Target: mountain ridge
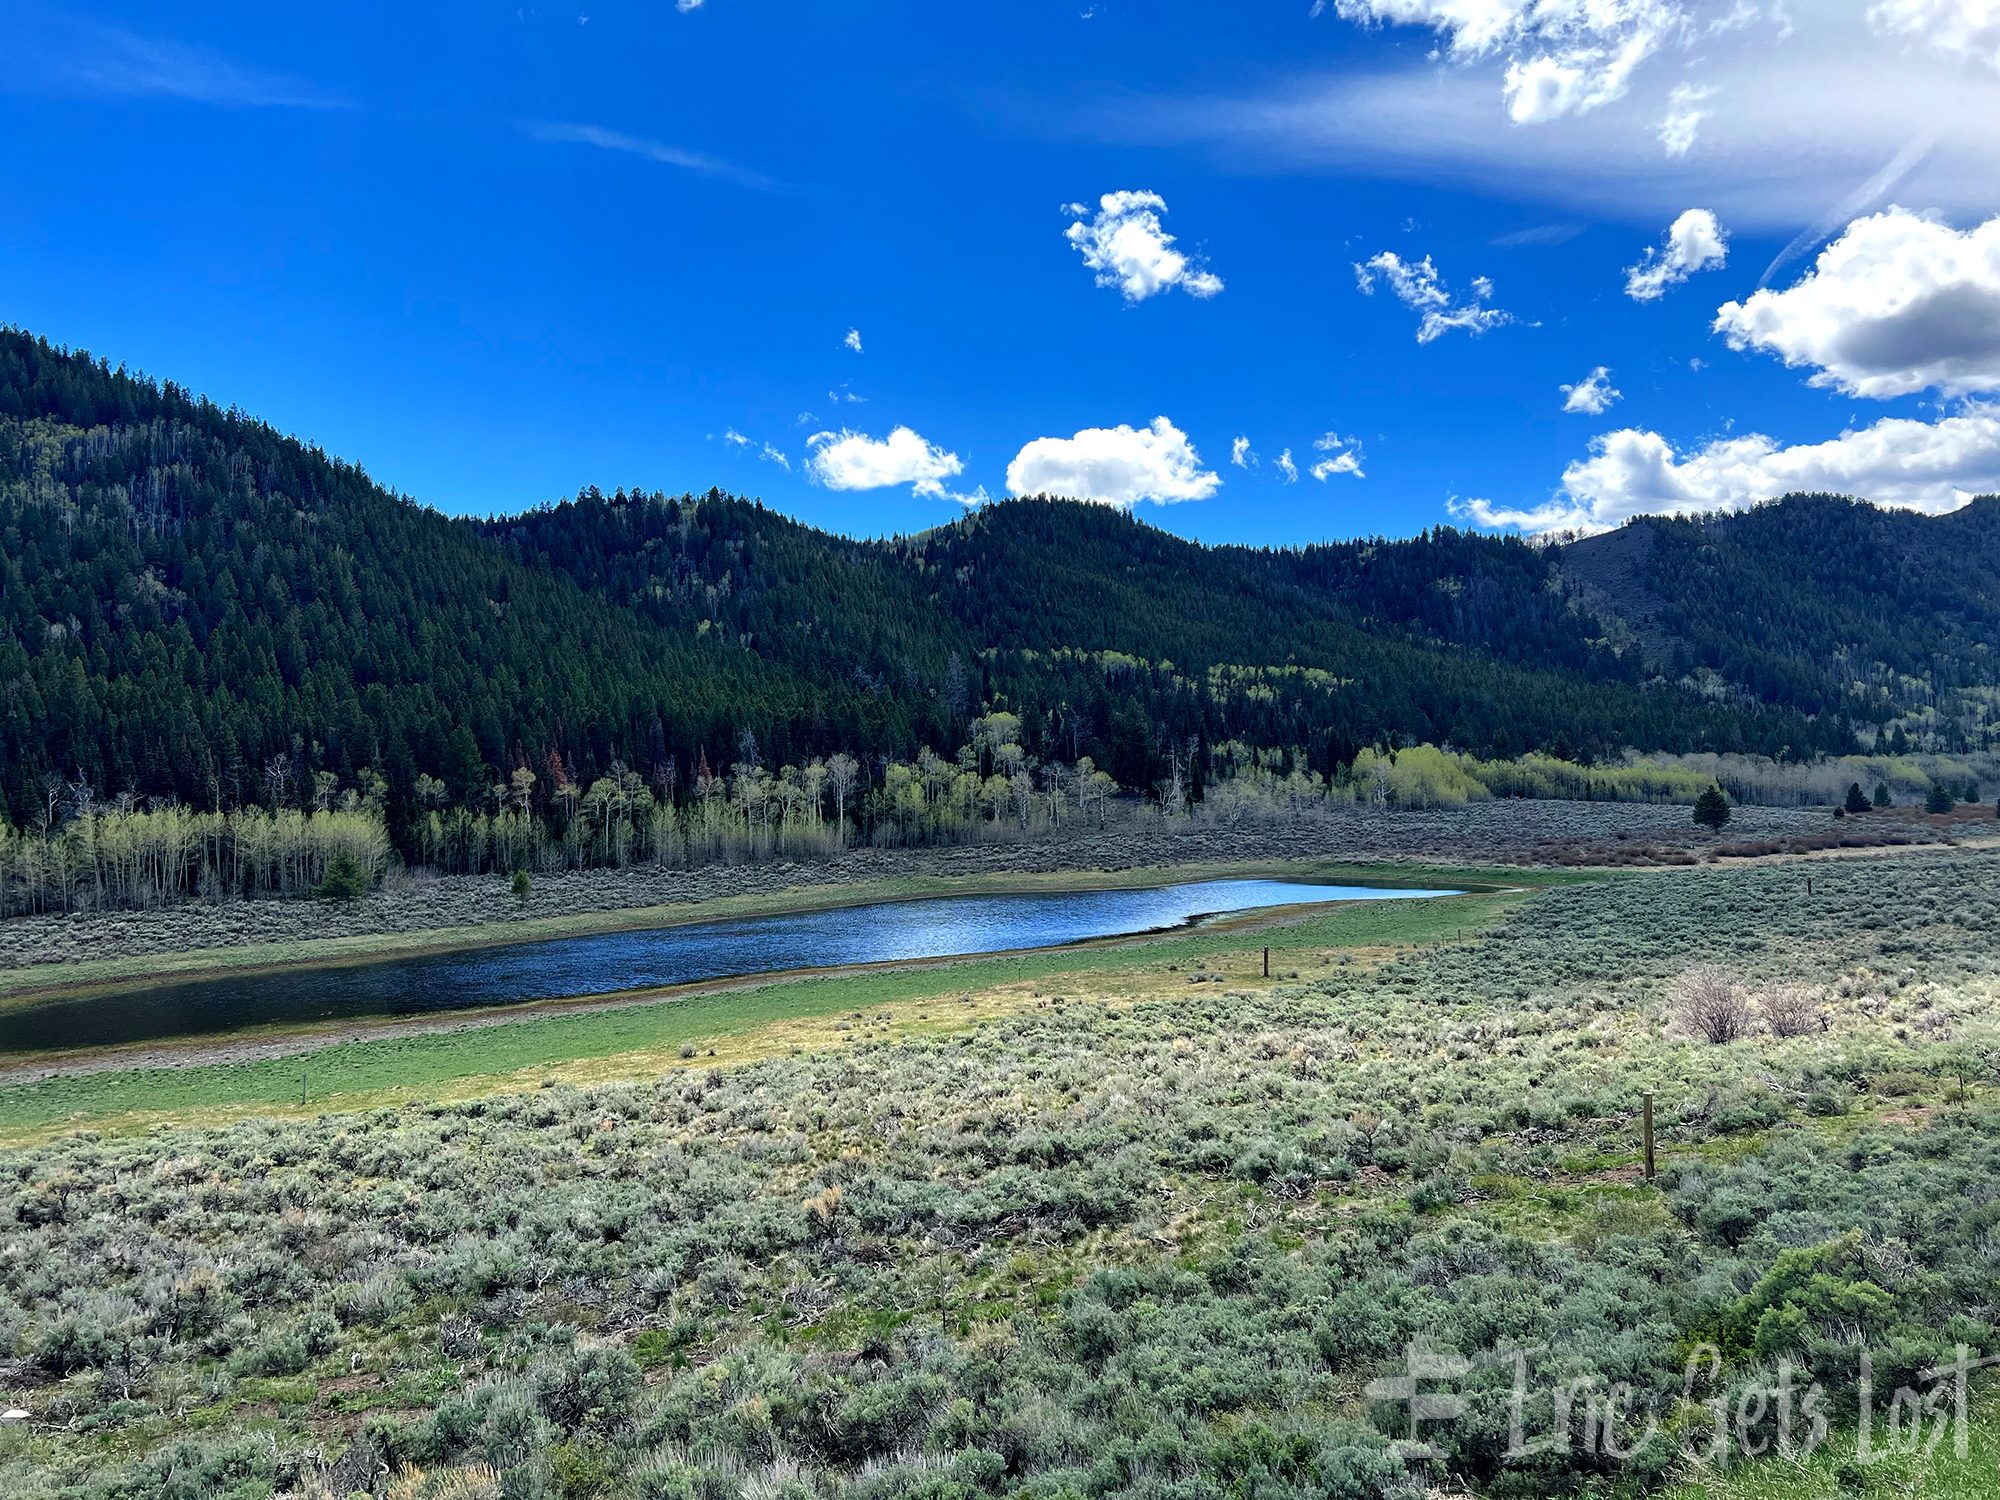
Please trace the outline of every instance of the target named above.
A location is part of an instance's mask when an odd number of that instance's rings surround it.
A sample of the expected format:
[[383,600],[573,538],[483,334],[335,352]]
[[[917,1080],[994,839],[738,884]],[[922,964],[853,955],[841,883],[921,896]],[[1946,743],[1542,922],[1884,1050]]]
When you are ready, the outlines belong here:
[[[0,338],[0,787],[15,823],[46,809],[51,781],[203,805],[310,797],[324,772],[339,787],[379,775],[395,822],[427,775],[472,807],[516,766],[586,776],[616,760],[651,776],[756,755],[772,766],[844,749],[867,760],[963,745],[979,712],[1013,711],[1032,755],[1095,758],[1129,787],[1147,789],[1172,755],[1229,741],[1329,772],[1365,747],[1434,742],[1492,755],[1710,749],[1795,757],[1853,749],[1853,723],[1907,715],[1909,693],[1843,694],[1812,653],[1879,648],[1891,689],[1918,668],[1986,717],[1932,713],[1939,734],[1988,734],[1995,553],[2000,507],[1983,501],[1922,616],[1925,561],[1952,548],[1872,507],[1808,498],[1719,523],[1649,521],[1646,559],[1608,560],[1603,538],[1556,548],[1454,530],[1284,549],[1202,546],[1107,507],[1037,497],[1000,502],[918,535],[872,542],[838,537],[736,497],[596,492],[503,518],[450,518],[375,484],[363,470],[217,404],[11,329]],[[1792,513],[1839,522],[1807,577],[1848,578],[1885,546],[1905,561],[1852,604],[1818,605],[1791,580],[1783,550],[1808,548]],[[1759,587],[1777,602],[1732,635],[1730,610]]]

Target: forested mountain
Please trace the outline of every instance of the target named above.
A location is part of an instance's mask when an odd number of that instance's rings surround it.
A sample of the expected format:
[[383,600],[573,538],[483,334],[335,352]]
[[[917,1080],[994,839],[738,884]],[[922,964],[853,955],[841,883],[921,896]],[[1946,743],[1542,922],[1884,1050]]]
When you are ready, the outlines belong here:
[[2000,681],[2000,497],[1984,497],[1947,516],[1929,517],[1828,495],[1801,495],[1741,513],[1699,518],[1645,518],[1562,549],[1559,568],[1574,595],[1617,636],[1625,630],[1636,649],[1625,653],[1675,680],[1704,676],[1744,700],[1780,704],[1814,715],[1846,715],[1876,725],[1892,724],[1936,748],[1954,751],[1989,743]]
[[[302,804],[329,785],[379,787],[395,830],[419,795],[478,805],[518,767],[537,771],[541,797],[621,761],[668,795],[685,795],[698,766],[758,757],[773,767],[846,750],[867,767],[929,747],[952,755],[983,711],[1012,711],[1030,757],[1092,757],[1128,787],[1149,788],[1170,752],[1240,741],[1332,770],[1365,746],[1434,741],[1489,755],[1712,749],[1800,755],[1853,747],[1853,721],[1902,713],[1917,678],[1962,694],[1992,687],[1993,503],[1936,522],[1827,500],[1793,501],[1723,523],[1660,522],[1560,551],[1442,529],[1421,537],[1276,551],[1195,545],[1104,507],[1035,499],[988,506],[932,533],[881,543],[827,536],[739,498],[597,493],[500,521],[451,520],[243,414],[10,330],[0,335],[0,785],[13,823],[46,819],[59,785],[207,806]],[[1848,678],[1886,685],[1872,700],[1843,692]]]
[[1845,726],[1724,706],[1648,682],[1642,659],[1612,651],[1596,623],[1561,594],[1548,553],[1518,541],[1441,530],[1409,541],[1356,543],[1288,551],[1201,547],[1105,507],[1036,498],[991,505],[927,534],[877,543],[831,537],[740,499],[586,491],[577,499],[480,526],[523,566],[561,574],[681,635],[713,636],[819,681],[843,680],[935,701],[941,742],[981,702],[1005,702],[1070,754],[1091,752],[1130,785],[1147,784],[1146,756],[1190,737],[1302,748],[1320,771],[1346,761],[1364,744],[1446,741],[1500,756],[1542,747],[1603,756],[1628,746],[1805,752],[1848,746]]

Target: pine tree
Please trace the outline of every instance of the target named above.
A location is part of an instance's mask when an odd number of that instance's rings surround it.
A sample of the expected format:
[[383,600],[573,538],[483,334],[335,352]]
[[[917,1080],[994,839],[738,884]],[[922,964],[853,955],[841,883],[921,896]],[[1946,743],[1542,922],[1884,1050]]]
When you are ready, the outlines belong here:
[[1925,806],[1926,812],[1933,815],[1950,813],[1956,804],[1951,792],[1942,782],[1932,784],[1927,796]]
[[1693,806],[1693,822],[1718,833],[1731,819],[1731,809],[1728,799],[1717,783],[1701,794]]
[[368,875],[351,855],[342,850],[331,862],[322,881],[313,888],[312,894],[323,901],[350,902],[367,893],[371,883]]
[[1858,814],[1868,812],[1871,804],[1857,783],[1851,783],[1846,795],[1844,809],[1849,814]]
[[1885,782],[1878,782],[1873,799],[1874,806],[1878,809],[1887,809],[1893,805],[1893,799]]

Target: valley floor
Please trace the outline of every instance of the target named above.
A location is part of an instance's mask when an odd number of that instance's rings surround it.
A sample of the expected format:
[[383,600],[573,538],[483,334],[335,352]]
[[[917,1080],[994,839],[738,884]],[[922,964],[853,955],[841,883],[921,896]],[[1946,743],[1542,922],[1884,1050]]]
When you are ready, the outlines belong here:
[[[2000,1484],[1985,1377],[1969,1382],[1962,1462],[1949,1390],[1924,1372],[2000,1351],[2000,853],[1943,852],[1609,874],[1428,902],[1333,907],[1268,927],[837,977],[456,1033],[343,1044],[315,1058],[331,1096],[299,1109],[289,1061],[104,1074],[1,1088],[0,1383],[0,1492],[41,1500],[243,1500],[264,1495],[449,1500],[1096,1500],[1678,1493],[1751,1497],[1992,1494]],[[1411,1445],[1402,1386],[1412,1346],[1471,1359],[1427,1366],[1465,1405]],[[1744,1032],[1711,1043],[1687,1002],[1690,975],[1717,968]],[[1805,1463],[1745,1457],[1776,1444],[1781,1409],[1829,1424],[1822,1451]],[[1854,1456],[1858,1359],[1872,1359],[1877,1463]],[[1654,1098],[1662,1172],[1641,1175],[1643,1093]],[[1709,1401],[1725,1411],[1722,1471],[1685,1457],[1716,1429]]]

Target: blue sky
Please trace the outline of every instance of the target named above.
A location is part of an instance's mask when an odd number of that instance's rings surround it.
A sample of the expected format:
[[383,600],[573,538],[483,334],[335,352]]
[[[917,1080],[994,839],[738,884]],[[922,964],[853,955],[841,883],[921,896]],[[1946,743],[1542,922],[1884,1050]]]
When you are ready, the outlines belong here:
[[[1601,527],[1638,511],[1737,505],[1798,483],[1942,510],[2000,482],[2000,131],[2000,29],[1983,0],[1780,7],[1692,0],[1596,0],[1591,13],[1524,0],[938,4],[636,0],[296,7],[0,3],[10,62],[0,105],[0,318],[238,404],[447,512],[509,511],[597,486],[738,491],[824,527],[868,535],[932,526],[1017,479],[1087,490],[1202,540],[1291,543],[1460,523]],[[1617,400],[1564,404],[1598,367]]]

